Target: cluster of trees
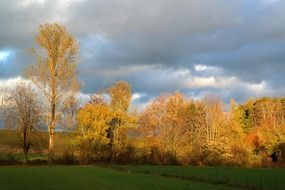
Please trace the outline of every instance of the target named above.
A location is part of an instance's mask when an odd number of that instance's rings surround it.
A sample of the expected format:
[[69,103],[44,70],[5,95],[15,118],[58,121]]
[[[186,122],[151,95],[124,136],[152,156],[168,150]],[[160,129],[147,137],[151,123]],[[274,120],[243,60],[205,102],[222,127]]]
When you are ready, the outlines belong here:
[[130,110],[130,105],[132,94],[130,85],[124,81],[119,81],[99,94],[91,95],[88,103],[82,105],[75,95],[80,88],[80,84],[77,79],[78,72],[76,66],[78,58],[78,45],[75,39],[66,31],[64,27],[57,24],[45,24],[40,27],[39,33],[36,38],[41,50],[32,52],[36,57],[36,63],[28,67],[25,71],[25,76],[31,82],[25,83],[20,83],[15,89],[7,91],[1,91],[0,100],[1,114],[6,127],[17,129],[21,134],[21,143],[24,155],[25,164],[28,158],[28,152],[31,148],[31,142],[35,131],[41,129],[41,126],[47,126],[49,138],[48,149],[48,162],[52,164],[54,157],[54,137],[56,127],[60,126],[70,137],[70,148],[68,153],[73,161],[80,161],[85,163],[96,162],[110,162],[168,164],[217,165],[228,165],[251,166],[263,165],[273,162],[285,162],[285,98],[263,98],[255,100],[248,100],[245,104],[239,105],[233,100],[227,105],[214,95],[205,95],[201,100],[194,100],[185,96],[179,92],[168,94],[163,94],[153,100],[142,113]]
[[[261,166],[270,165],[275,162],[282,163],[285,159],[285,98],[264,98],[253,100],[249,100],[245,104],[239,105],[232,99],[228,107],[219,98],[214,95],[206,95],[200,100],[195,100],[186,97],[182,94],[178,92],[171,94],[163,94],[152,101],[142,113],[136,114],[127,111],[128,106],[124,107],[123,115],[118,116],[114,107],[114,102],[129,102],[130,98],[130,93],[124,93],[117,87],[123,84],[128,85],[123,82],[118,82],[113,88],[120,99],[114,99],[111,94],[112,100],[109,104],[101,98],[97,96],[92,96],[90,102],[79,109],[77,117],[78,124],[76,129],[75,136],[81,140],[73,143],[80,146],[80,151],[88,155],[89,161],[109,161],[111,157],[113,161],[124,162],[163,164],[224,165],[253,166]],[[113,125],[115,120],[118,125]]]
[[237,105],[235,101],[231,100],[228,110],[225,107],[226,105],[213,95],[207,95],[201,100],[195,100],[188,99],[180,93],[173,93],[175,94],[162,95],[155,99],[140,116],[139,130],[141,131],[141,138],[146,159],[156,163],[170,163],[195,164],[218,165],[222,164],[231,165],[240,165],[244,166],[269,164],[273,161],[275,162],[284,160],[285,150],[285,127],[284,123],[285,113],[285,105],[284,98],[265,98],[254,100],[250,100],[243,105]]
[[[18,128],[21,132],[23,141],[23,149],[25,156],[25,163],[27,160],[27,155],[31,142],[30,136],[38,125],[38,121],[45,123],[48,128],[49,139],[48,154],[48,162],[52,163],[54,156],[54,135],[56,127],[67,113],[73,108],[67,108],[72,96],[78,91],[80,86],[77,77],[78,73],[77,69],[78,51],[78,44],[72,35],[68,33],[64,27],[57,24],[46,24],[39,27],[39,32],[36,37],[36,40],[41,49],[38,51],[32,48],[31,52],[36,58],[36,63],[25,69],[24,73],[30,84],[24,83],[18,84],[15,90],[8,90],[1,93],[2,101],[2,110],[5,109],[4,114],[3,113],[6,126],[10,126]],[[36,91],[41,93],[36,95]],[[41,113],[37,113],[39,109]],[[40,99],[43,101],[38,101]]]
[[116,161],[122,159],[122,152],[124,152],[128,144],[127,139],[129,130],[135,128],[137,123],[136,113],[129,113],[129,107],[131,99],[131,92],[130,85],[123,81],[118,81],[115,85],[107,89],[108,94],[111,99],[110,103],[108,103],[104,100],[103,95],[93,95],[88,103],[80,108],[77,113],[77,126],[74,132],[74,140],[73,142],[74,146],[80,150],[80,159],[88,162],[95,160]]

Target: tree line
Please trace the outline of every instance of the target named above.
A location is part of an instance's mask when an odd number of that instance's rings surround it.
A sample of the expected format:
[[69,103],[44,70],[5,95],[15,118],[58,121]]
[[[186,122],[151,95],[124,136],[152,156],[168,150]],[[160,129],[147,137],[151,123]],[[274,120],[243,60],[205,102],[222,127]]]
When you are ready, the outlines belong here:
[[30,82],[20,83],[12,90],[1,90],[0,101],[1,115],[6,127],[16,129],[21,133],[20,143],[23,151],[25,164],[28,160],[28,153],[31,148],[32,134],[43,126],[47,126],[47,130],[49,138],[48,145],[48,163],[52,163],[54,159],[54,138],[57,126],[63,128],[69,135],[71,149],[69,153],[71,160],[83,163],[104,162],[162,164],[209,165],[264,166],[274,163],[282,164],[285,160],[285,98],[272,98],[268,97],[249,100],[243,104],[238,104],[232,99],[228,105],[223,102],[216,95],[208,94],[198,100],[191,99],[178,92],[163,94],[157,97],[140,113],[130,109],[132,93],[130,85],[124,81],[118,81],[112,86],[99,93],[94,93],[86,104],[82,105],[76,95],[81,85],[77,78],[78,44],[72,35],[68,33],[64,27],[57,24],[46,24],[40,26],[36,40],[40,48],[31,52],[36,57],[36,63],[28,66],[23,73]]

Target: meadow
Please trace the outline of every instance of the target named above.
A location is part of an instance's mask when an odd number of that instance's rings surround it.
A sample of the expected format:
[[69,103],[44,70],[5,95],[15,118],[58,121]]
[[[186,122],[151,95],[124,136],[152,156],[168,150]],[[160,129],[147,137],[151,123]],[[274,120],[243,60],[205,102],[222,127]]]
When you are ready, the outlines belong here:
[[201,182],[195,182],[188,180],[172,178],[168,178],[161,176],[157,176],[142,174],[123,172],[111,169],[92,166],[26,166],[28,167],[20,166],[5,166],[0,168],[0,189],[11,190],[17,189],[28,190],[39,189],[44,190],[48,189],[75,190],[79,189],[84,190],[94,189],[98,190],[100,189],[109,190],[133,190],[137,189],[154,190],[192,189],[199,189],[204,190],[211,189],[215,190],[216,189],[229,190],[234,188],[219,185],[209,184]]
[[285,170],[280,168],[249,168],[227,167],[203,167],[181,166],[158,166],[141,165],[137,166],[111,166],[114,168],[121,171],[124,171],[151,175],[168,177],[187,180],[203,182],[209,184],[221,184],[230,187],[236,187],[244,189],[275,190],[281,190],[285,189]]
[[[235,168],[221,168],[174,166],[99,166],[70,166],[54,165],[48,166],[4,166],[0,167],[0,189],[10,190],[19,189],[23,190],[27,189],[31,190],[36,189],[46,190],[47,189],[75,190],[79,189],[86,190],[92,189],[117,190],[134,190],[138,189],[151,190],[160,190],[186,189],[205,190],[209,189],[213,190],[217,189],[221,190],[242,189],[267,189],[280,190],[285,188],[285,182],[281,180],[285,178],[285,171],[281,169],[257,169]],[[234,180],[236,184],[230,183]],[[258,177],[263,176],[262,179]],[[228,180],[228,184],[225,180]]]

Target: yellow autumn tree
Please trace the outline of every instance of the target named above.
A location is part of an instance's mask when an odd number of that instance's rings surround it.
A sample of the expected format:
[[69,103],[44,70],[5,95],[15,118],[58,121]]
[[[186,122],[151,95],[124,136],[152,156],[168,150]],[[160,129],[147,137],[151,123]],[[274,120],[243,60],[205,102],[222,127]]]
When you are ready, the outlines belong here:
[[229,164],[234,165],[245,166],[249,164],[250,154],[250,150],[246,144],[246,136],[245,131],[243,127],[242,120],[242,113],[234,99],[230,99],[230,108],[228,113],[226,113],[225,122],[226,126],[223,129],[221,135],[224,142],[222,143],[226,143],[228,147],[230,147],[229,152],[230,154],[229,158],[231,159],[226,160]]
[[92,156],[99,152],[100,148],[104,147],[109,143],[109,139],[107,136],[107,132],[109,128],[109,124],[112,119],[112,115],[111,111],[107,105],[101,104],[94,105],[92,104],[87,104],[82,108],[78,111],[77,118],[78,125],[75,131],[75,136],[73,142],[75,146],[80,152],[81,156],[81,160],[88,162],[92,161]]
[[112,120],[111,120],[108,132],[108,136],[110,139],[109,147],[110,145],[110,160],[117,160],[119,155],[123,150],[127,146],[126,141],[128,129],[133,128],[136,123],[136,116],[132,113],[130,113],[129,108],[132,94],[130,85],[124,81],[117,81],[114,85],[108,88],[108,93],[111,99],[110,108],[112,112]]
[[54,137],[55,129],[60,118],[58,113],[60,104],[66,98],[66,94],[70,94],[78,90],[79,90],[79,84],[77,78],[78,72],[76,66],[77,66],[78,52],[78,44],[72,35],[66,31],[65,27],[58,24],[45,24],[39,26],[39,32],[36,37],[36,41],[41,49],[33,52],[36,57],[36,63],[29,66],[25,72],[26,77],[28,78],[38,87],[45,97],[48,103],[48,110],[45,116],[49,134],[49,147],[48,162],[51,163],[53,159],[54,151]]

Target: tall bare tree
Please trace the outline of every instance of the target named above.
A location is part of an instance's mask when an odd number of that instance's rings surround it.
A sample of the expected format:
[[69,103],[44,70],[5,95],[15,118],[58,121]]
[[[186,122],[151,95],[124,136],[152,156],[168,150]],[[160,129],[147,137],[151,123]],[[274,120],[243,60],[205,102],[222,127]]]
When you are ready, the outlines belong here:
[[2,89],[0,89],[0,108],[2,108],[2,107],[5,103],[5,97],[4,90]]
[[8,93],[7,94],[7,89],[3,88],[0,88],[0,114],[1,116],[1,112],[5,105],[7,101],[7,97]]
[[144,139],[144,144],[151,147],[144,147],[150,149],[157,148],[160,152],[164,159],[160,161],[164,163],[172,163],[176,162],[179,155],[183,152],[187,150],[186,143],[188,139],[187,132],[187,124],[186,120],[188,116],[186,111],[187,107],[187,100],[181,93],[177,92],[174,94],[163,94],[155,99],[146,109],[141,115],[140,121],[144,123],[140,123],[140,130]]
[[26,76],[39,88],[50,104],[48,113],[46,118],[49,134],[49,151],[48,162],[52,163],[54,152],[53,153],[54,141],[54,132],[59,118],[57,113],[59,104],[66,98],[66,94],[69,94],[79,90],[79,83],[77,77],[78,73],[77,69],[78,51],[78,44],[72,35],[68,33],[64,27],[57,24],[46,24],[40,25],[38,34],[35,39],[41,48],[41,51],[33,51],[37,59],[36,63],[29,66],[26,70]]
[[217,136],[219,135],[219,129],[221,125],[221,121],[223,121],[223,115],[224,117],[223,109],[223,105],[221,101],[220,101],[218,97],[212,94],[206,94],[202,101],[203,105],[203,111],[202,115],[203,115],[206,126],[206,139],[207,143],[217,140]]
[[8,99],[8,90],[5,88],[0,88],[0,125],[2,124],[2,120],[3,122],[5,118],[5,109]]
[[4,116],[5,126],[9,128],[15,128],[20,132],[21,136],[21,145],[23,150],[24,158],[24,162],[26,165],[28,158],[28,152],[30,148],[31,144],[31,140],[32,132],[39,128],[40,122],[40,106],[37,97],[37,95],[31,86],[23,83],[19,83],[14,90],[11,90],[8,96],[6,103]]
[[66,98],[63,103],[61,119],[60,122],[60,126],[64,128],[66,130],[73,130],[75,127],[77,123],[76,120],[76,115],[78,110],[80,106],[80,102],[78,98],[74,96],[70,96]]

